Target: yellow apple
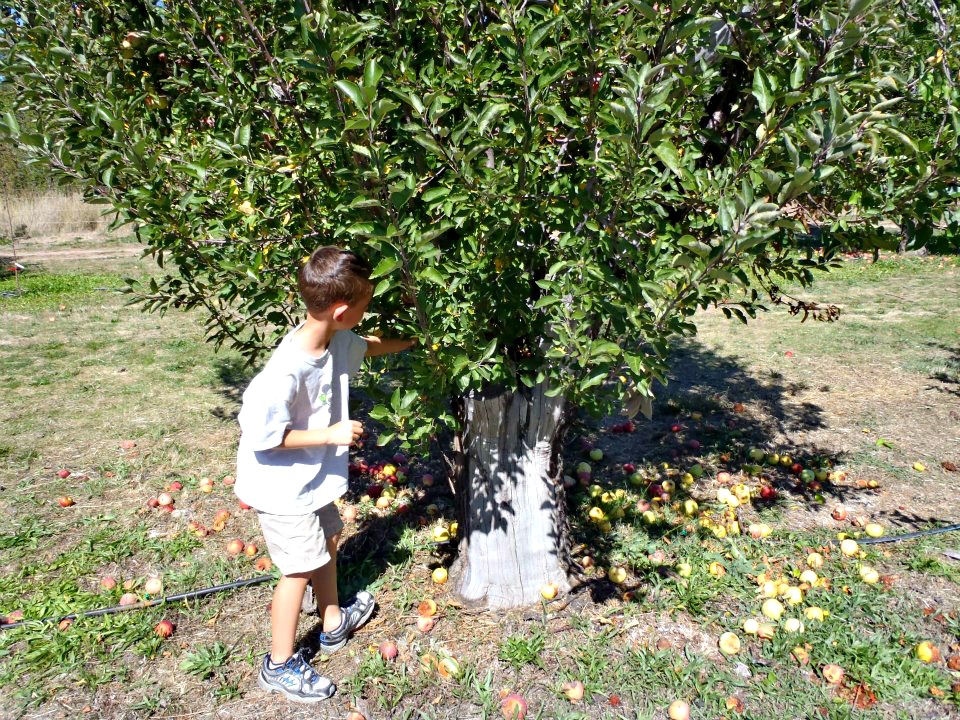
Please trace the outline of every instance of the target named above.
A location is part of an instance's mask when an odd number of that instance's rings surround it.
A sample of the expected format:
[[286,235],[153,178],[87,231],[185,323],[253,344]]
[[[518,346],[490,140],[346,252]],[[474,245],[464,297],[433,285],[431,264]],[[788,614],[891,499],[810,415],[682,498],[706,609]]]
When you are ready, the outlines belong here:
[[731,656],[737,654],[741,648],[741,642],[738,636],[732,632],[725,632],[720,637],[718,643],[719,649],[724,655]]
[[762,604],[762,612],[764,616],[772,620],[779,620],[784,611],[784,606],[779,601],[774,598],[769,598]]
[[855,540],[848,538],[842,541],[840,547],[842,554],[848,557],[851,557],[859,553],[859,545]]

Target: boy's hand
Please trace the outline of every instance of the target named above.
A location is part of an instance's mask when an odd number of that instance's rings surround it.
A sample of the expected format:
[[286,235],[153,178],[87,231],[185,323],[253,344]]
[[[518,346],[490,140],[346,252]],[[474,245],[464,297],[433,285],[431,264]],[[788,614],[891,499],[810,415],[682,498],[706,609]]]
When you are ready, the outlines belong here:
[[349,445],[360,437],[363,432],[363,426],[359,421],[353,420],[344,420],[329,427],[327,431],[328,433],[328,444],[341,445]]
[[295,449],[315,447],[325,445],[348,446],[363,434],[363,426],[359,421],[345,420],[328,427],[309,430],[287,430],[279,447],[289,449]]

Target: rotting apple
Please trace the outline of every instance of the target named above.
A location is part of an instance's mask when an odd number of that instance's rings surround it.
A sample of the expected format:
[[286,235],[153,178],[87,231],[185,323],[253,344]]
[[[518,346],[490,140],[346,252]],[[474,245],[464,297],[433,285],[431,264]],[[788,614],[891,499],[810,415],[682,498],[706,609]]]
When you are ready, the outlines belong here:
[[259,571],[266,572],[272,569],[272,562],[270,558],[266,557],[261,557],[256,560],[255,564],[255,568]]
[[575,681],[569,681],[562,684],[561,689],[566,698],[572,703],[579,703],[583,698],[585,690],[584,684],[581,681],[577,680]]
[[239,555],[244,549],[245,545],[243,541],[239,539],[233,539],[227,543],[226,548],[227,552],[232,555]]
[[165,639],[170,637],[174,633],[175,627],[171,621],[167,620],[162,620],[155,626],[154,631],[158,636]]
[[834,664],[825,664],[821,670],[821,674],[826,682],[833,685],[838,685],[842,683],[845,673],[841,666]]
[[421,616],[417,618],[416,623],[418,630],[423,633],[427,633],[431,631],[435,624],[435,620],[431,617]]
[[60,506],[64,508],[74,506],[75,502],[72,497],[68,496],[64,496],[59,498],[57,502]]

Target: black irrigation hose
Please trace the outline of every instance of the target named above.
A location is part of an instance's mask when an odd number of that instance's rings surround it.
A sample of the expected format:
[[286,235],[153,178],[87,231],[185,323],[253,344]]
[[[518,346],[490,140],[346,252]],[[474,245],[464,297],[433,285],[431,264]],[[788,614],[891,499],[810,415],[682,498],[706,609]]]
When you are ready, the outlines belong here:
[[[24,620],[6,624],[0,624],[0,630],[8,630],[34,622],[49,623],[76,619],[80,617],[96,617],[125,611],[150,607],[165,603],[170,603],[202,597],[224,591],[244,587],[265,583],[275,578],[275,575],[264,575],[206,588],[182,593],[163,598],[143,601],[129,605],[121,605],[57,617],[46,618],[39,620]],[[960,530],[960,523],[947,526],[889,537],[871,538],[857,540],[862,545],[898,542]]]
[[260,584],[276,579],[274,575],[263,575],[216,586],[186,592],[162,598],[151,599],[128,605],[121,605],[57,617],[46,618],[39,620],[23,620],[7,624],[0,624],[0,630],[5,630],[36,622],[49,623],[76,619],[80,617],[91,617],[107,615],[125,611],[150,607],[162,604],[202,597],[223,591]]
[[896,542],[945,533],[960,530],[960,523],[947,526],[887,537],[860,539],[856,540],[860,545]]

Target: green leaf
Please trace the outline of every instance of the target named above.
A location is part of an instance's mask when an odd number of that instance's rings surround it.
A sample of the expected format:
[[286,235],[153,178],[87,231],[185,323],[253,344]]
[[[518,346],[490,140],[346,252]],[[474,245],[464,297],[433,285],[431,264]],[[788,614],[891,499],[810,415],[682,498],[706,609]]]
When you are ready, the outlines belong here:
[[502,114],[509,110],[509,106],[505,103],[499,102],[497,103],[488,103],[479,117],[477,125],[479,134],[483,134],[491,123]]
[[429,189],[422,194],[423,201],[429,203],[447,196],[450,192],[450,188],[440,186]]
[[235,128],[234,139],[234,144],[245,147],[249,147],[250,137],[250,124],[245,124]]
[[769,78],[765,72],[759,67],[756,67],[754,75],[752,93],[757,99],[760,110],[765,114],[773,107],[774,97]]
[[364,111],[366,107],[362,92],[358,85],[348,80],[339,80],[334,83],[338,89],[350,98],[350,99],[359,110]]
[[427,267],[417,275],[422,278],[441,286],[446,285],[447,281],[445,277],[434,267]]
[[365,89],[375,90],[383,73],[382,70],[374,58],[368,61],[364,73],[363,84]]
[[678,176],[683,176],[683,169],[679,153],[675,145],[670,140],[663,140],[657,145],[653,147],[653,151],[662,162],[673,172]]
[[370,279],[374,279],[391,273],[402,264],[401,259],[392,257],[385,257],[379,262],[370,274]]
[[3,115],[3,123],[2,125],[5,132],[15,138],[20,132],[20,128],[16,118],[11,112],[5,112]]

